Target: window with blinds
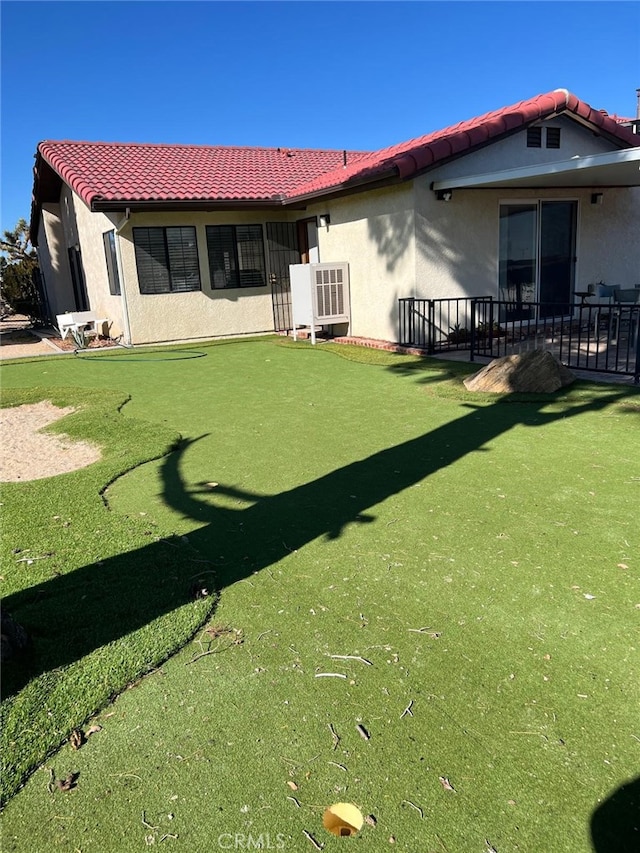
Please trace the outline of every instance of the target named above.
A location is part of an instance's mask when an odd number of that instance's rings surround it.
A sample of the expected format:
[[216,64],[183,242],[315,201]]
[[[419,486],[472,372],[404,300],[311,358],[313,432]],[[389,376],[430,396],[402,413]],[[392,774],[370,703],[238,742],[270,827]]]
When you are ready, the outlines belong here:
[[231,225],[227,226],[206,226],[207,247],[212,288],[217,289],[224,288],[257,287],[266,286],[266,272],[263,233],[262,225]]
[[181,226],[179,227],[165,227],[133,228],[133,236],[140,293],[149,294],[196,291],[201,289],[196,234],[194,226]]

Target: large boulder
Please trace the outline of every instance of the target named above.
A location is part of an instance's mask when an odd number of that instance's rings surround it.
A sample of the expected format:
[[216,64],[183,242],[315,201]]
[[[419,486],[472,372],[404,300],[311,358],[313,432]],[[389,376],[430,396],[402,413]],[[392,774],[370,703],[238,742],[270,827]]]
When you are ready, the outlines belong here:
[[525,353],[506,356],[495,359],[476,373],[464,380],[464,384],[467,390],[500,393],[526,392],[531,393],[551,393],[574,382],[576,378],[574,374],[557,360],[550,352],[540,349],[536,349]]

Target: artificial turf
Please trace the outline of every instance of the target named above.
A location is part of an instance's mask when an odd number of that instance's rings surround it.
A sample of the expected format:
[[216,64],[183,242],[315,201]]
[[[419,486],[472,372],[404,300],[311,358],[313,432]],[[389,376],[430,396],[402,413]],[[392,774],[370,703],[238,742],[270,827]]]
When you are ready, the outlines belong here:
[[[28,484],[3,485],[3,567],[5,604],[35,635],[27,666],[9,673],[4,727],[7,796],[39,761],[49,758],[8,805],[3,816],[5,850],[131,851],[156,842],[196,851],[250,843],[312,850],[306,831],[329,850],[348,843],[379,849],[438,851],[632,849],[633,830],[625,822],[637,783],[606,799],[637,773],[637,636],[638,395],[631,388],[582,383],[553,396],[514,400],[468,394],[459,379],[470,367],[329,344],[282,346],[268,340],[198,348],[204,358],[165,357],[160,353],[38,360],[3,367],[3,405],[41,398],[82,407],[58,428],[103,443],[104,460],[82,471]],[[102,728],[79,751],[49,752],[129,681],[156,666],[195,633],[186,647],[96,716]],[[324,807],[341,800],[356,803],[370,820],[353,840],[336,839],[321,828]],[[51,785],[51,771],[57,779],[79,771],[76,788],[66,793]],[[52,556],[26,567],[16,561],[15,548]],[[189,601],[192,578],[221,596]]]

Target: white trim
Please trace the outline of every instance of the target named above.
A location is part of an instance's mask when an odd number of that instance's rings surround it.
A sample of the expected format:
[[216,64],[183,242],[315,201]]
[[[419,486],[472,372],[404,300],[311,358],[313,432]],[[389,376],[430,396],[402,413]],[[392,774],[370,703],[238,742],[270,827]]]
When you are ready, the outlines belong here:
[[530,187],[535,188],[573,186],[577,187],[606,186],[640,186],[640,147],[599,154],[579,156],[566,160],[455,178],[446,179],[433,182],[431,189],[435,192],[447,189],[491,187]]

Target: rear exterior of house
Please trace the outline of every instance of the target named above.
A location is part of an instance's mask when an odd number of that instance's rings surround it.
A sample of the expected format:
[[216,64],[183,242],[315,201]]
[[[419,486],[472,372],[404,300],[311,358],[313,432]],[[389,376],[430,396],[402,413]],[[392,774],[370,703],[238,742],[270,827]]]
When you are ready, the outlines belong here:
[[[305,152],[282,149],[218,149],[211,152],[186,146],[157,148],[89,143],[41,143],[38,153],[32,219],[51,315],[90,308],[110,320],[110,334],[132,344],[203,339],[291,330],[289,265],[316,261],[349,263],[352,336],[396,341],[398,333],[398,299],[485,296],[543,305],[554,311],[598,280],[628,288],[640,282],[638,135],[561,89],[380,152]],[[186,158],[174,171],[176,186],[154,187],[144,175],[139,186],[120,177],[129,163],[132,174],[143,173],[148,157],[176,158]],[[214,158],[242,157],[236,171],[188,163],[207,154]],[[110,158],[128,158],[115,169]],[[188,172],[191,183],[185,188],[179,183]]]

